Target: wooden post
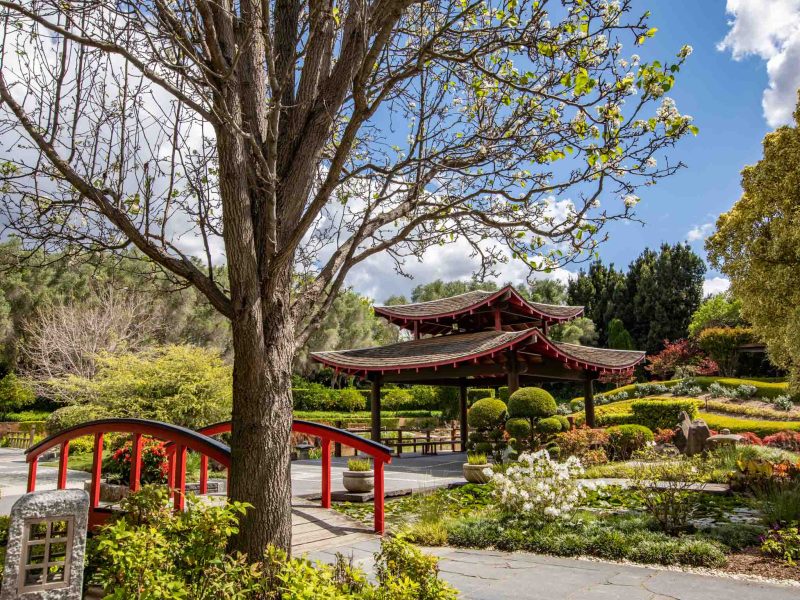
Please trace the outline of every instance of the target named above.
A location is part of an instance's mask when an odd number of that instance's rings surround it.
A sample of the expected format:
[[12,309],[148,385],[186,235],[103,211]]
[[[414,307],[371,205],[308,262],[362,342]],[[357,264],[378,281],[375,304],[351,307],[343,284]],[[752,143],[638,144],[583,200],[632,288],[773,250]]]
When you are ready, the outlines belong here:
[[465,452],[467,448],[468,428],[467,406],[468,400],[468,394],[466,380],[462,378],[459,381],[459,405],[461,446],[461,451]]
[[322,508],[331,508],[331,462],[330,439],[323,438],[321,445],[322,471],[322,493],[321,504]]
[[592,428],[596,427],[595,410],[593,392],[593,384],[592,373],[588,371],[584,371],[584,395],[585,417],[585,421],[588,427]]
[[[342,446],[340,442],[334,442],[334,457],[342,457]],[[336,429],[343,429],[343,424],[341,420],[337,420],[335,423]]]
[[59,463],[57,481],[57,489],[62,490],[66,488],[66,479],[68,466],[69,446],[69,440],[67,440],[62,443],[59,458]]
[[142,458],[142,433],[134,433],[132,440],[132,458],[129,484],[131,491],[135,492],[140,489],[141,470]]
[[508,357],[508,391],[509,395],[512,394],[519,389],[519,368],[518,366],[516,352],[510,350]]
[[371,439],[376,442],[381,443],[381,384],[382,377],[376,373],[372,381],[371,400]]

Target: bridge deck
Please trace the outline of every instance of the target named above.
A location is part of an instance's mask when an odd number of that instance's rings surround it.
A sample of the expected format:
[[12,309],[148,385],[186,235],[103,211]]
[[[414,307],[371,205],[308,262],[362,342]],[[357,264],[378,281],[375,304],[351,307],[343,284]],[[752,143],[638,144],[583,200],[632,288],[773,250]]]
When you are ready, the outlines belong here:
[[307,552],[326,550],[333,550],[366,540],[377,538],[370,527],[354,520],[332,509],[323,509],[318,504],[299,498],[294,498],[292,509],[292,551],[294,556],[299,556]]

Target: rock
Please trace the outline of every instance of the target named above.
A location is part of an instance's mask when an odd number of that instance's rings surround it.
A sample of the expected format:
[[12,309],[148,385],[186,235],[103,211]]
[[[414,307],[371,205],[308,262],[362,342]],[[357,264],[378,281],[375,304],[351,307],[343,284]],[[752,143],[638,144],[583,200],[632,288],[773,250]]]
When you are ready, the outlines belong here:
[[735,447],[736,445],[745,441],[743,436],[735,434],[719,434],[717,435],[713,435],[706,439],[705,444],[705,449],[711,451],[723,447]]
[[27,494],[18,499],[12,507],[2,590],[0,594],[0,600],[13,600],[19,598],[30,600],[80,600],[82,592],[85,546],[88,521],[89,495],[82,490],[71,489],[36,492]]
[[676,447],[683,453],[690,456],[703,452],[705,448],[705,442],[711,435],[708,425],[701,419],[691,420],[689,416],[686,412],[681,412],[679,426],[675,429],[676,434],[673,441]]

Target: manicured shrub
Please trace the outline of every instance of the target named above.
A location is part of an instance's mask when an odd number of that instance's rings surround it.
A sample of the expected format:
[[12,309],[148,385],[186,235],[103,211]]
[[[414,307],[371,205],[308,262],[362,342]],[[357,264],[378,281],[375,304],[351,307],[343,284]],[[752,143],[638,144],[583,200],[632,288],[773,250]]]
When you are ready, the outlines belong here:
[[468,412],[468,422],[469,426],[479,430],[488,430],[497,427],[503,423],[507,412],[507,407],[505,403],[498,399],[494,398],[485,398],[474,403]]
[[335,397],[336,391],[317,383],[312,383],[304,388],[294,388],[292,392],[294,410],[316,411],[325,410],[333,410],[335,403]]
[[556,414],[557,408],[554,398],[546,391],[540,388],[530,387],[519,389],[510,396],[508,406],[508,410],[511,417],[520,417],[532,419],[538,419],[552,416]]
[[631,412],[633,416],[633,422],[647,427],[652,430],[659,429],[672,428],[678,425],[680,412],[685,412],[692,418],[696,417],[698,412],[696,400],[654,399],[634,401],[631,405]]
[[610,427],[606,430],[609,437],[607,449],[609,456],[613,459],[620,459],[624,460],[629,459],[634,452],[642,449],[650,442],[654,442],[654,435],[652,431],[645,426],[634,424],[625,424]]
[[70,405],[58,409],[49,415],[46,422],[46,428],[49,433],[53,434],[80,424],[91,421],[110,417],[110,414],[103,408],[91,405]]
[[345,388],[340,390],[339,390],[336,404],[338,409],[349,412],[353,412],[366,409],[366,406],[364,396],[357,390],[353,388]]
[[536,424],[536,431],[541,434],[546,435],[552,435],[558,433],[563,429],[560,421],[555,417],[547,417],[549,418],[540,419]]
[[507,403],[510,397],[509,390],[507,386],[503,386],[497,389],[497,397]]
[[699,417],[706,421],[709,427],[714,430],[729,429],[731,433],[752,432],[763,438],[770,435],[778,433],[782,431],[800,431],[800,421],[779,421],[743,419],[722,415],[712,413],[700,412]]
[[532,430],[530,421],[527,419],[517,417],[517,418],[509,418],[505,425],[506,430],[511,437],[517,440],[526,440],[531,436]]
[[570,423],[566,416],[559,414],[554,417],[555,418],[561,423],[561,431],[567,431],[571,428]]

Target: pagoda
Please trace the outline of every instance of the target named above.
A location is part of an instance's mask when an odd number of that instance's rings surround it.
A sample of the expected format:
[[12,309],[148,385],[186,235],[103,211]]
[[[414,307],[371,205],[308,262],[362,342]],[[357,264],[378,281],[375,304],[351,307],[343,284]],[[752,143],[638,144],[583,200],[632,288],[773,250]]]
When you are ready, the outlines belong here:
[[553,341],[547,336],[550,325],[569,321],[583,315],[583,307],[554,305],[528,301],[509,285],[497,291],[476,290],[451,297],[421,303],[374,307],[375,313],[410,333],[413,339],[384,346],[359,349],[317,352],[310,354],[315,360],[337,371],[371,381],[371,434],[373,440],[380,441],[381,387],[383,383],[424,384],[442,386],[457,386],[459,391],[462,450],[467,438],[467,387],[499,387],[507,384],[510,394],[521,386],[548,381],[584,381],[586,423],[593,427],[595,420],[592,382],[602,375],[631,375],[635,366],[644,359],[645,352],[606,349]]

